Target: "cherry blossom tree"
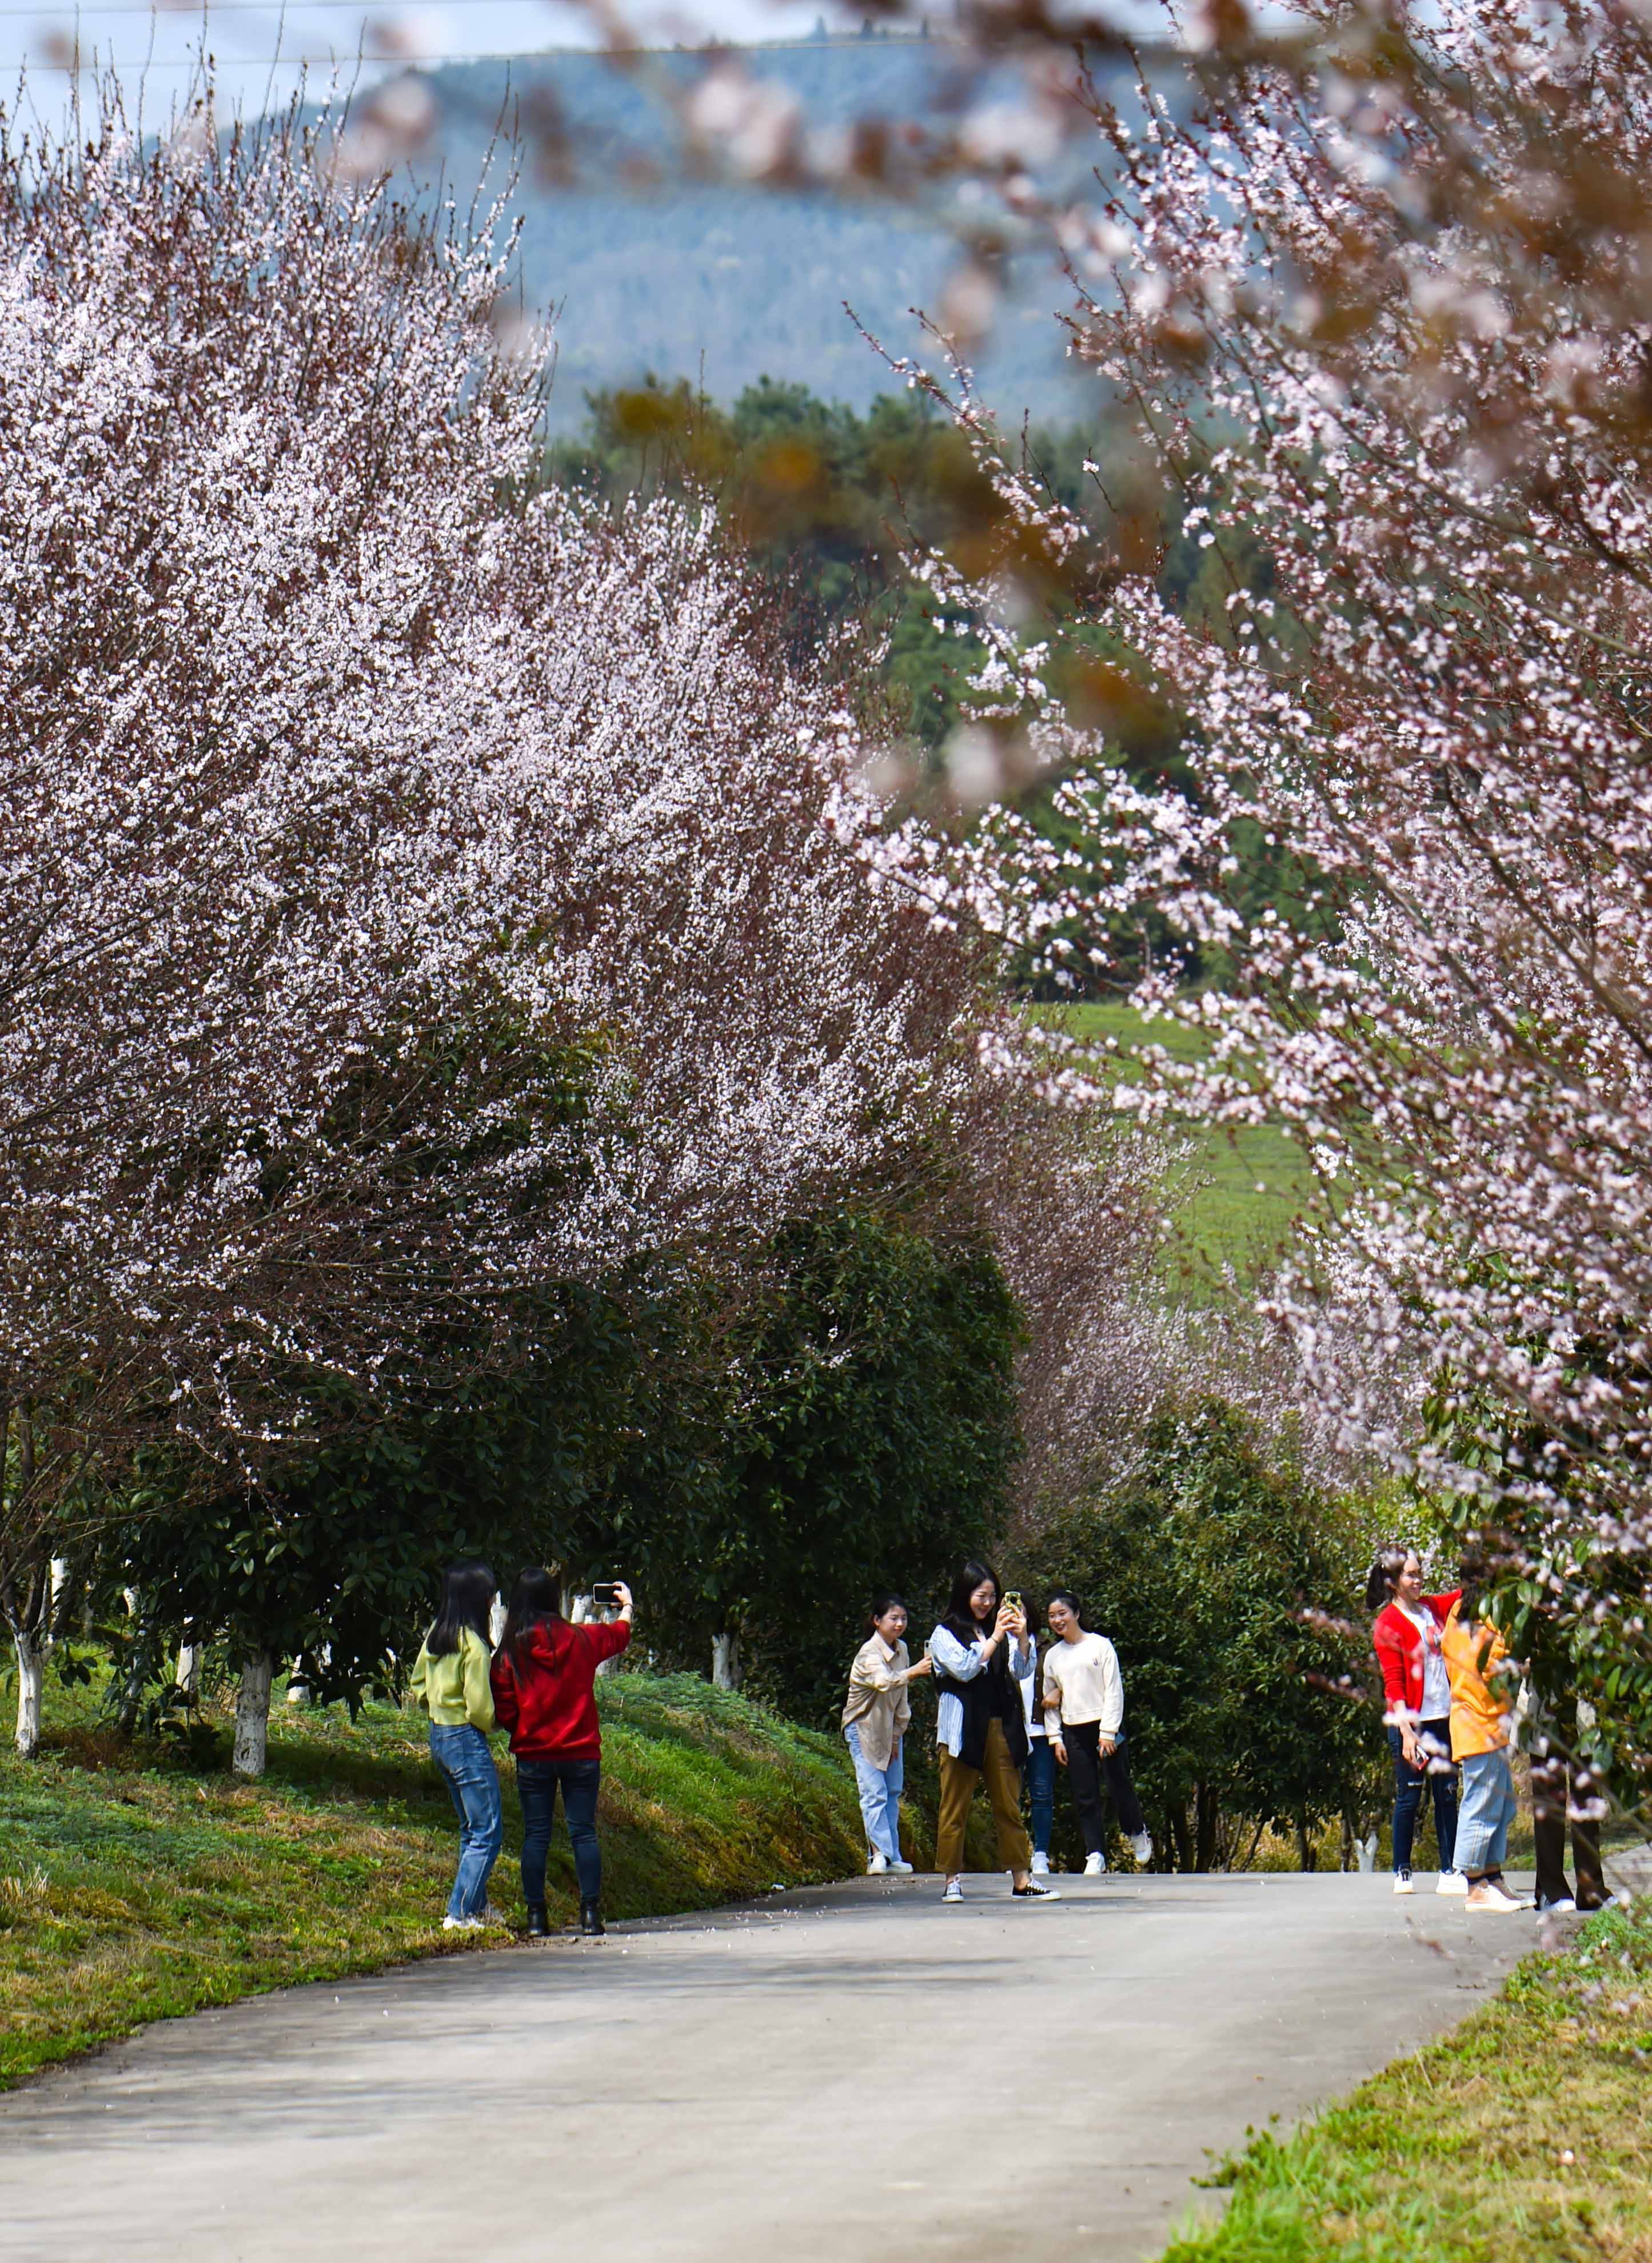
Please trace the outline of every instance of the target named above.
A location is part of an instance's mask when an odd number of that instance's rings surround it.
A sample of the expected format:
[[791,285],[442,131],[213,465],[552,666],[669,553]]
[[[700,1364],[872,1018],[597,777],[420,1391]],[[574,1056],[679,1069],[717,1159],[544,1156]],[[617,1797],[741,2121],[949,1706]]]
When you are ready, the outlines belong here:
[[[1646,765],[1652,492],[1648,447],[1649,32],[1636,11],[1594,2],[1542,10],[1492,4],[1308,13],[1286,43],[1259,41],[1237,11],[1206,27],[1231,35],[1191,102],[1143,81],[1130,117],[1096,98],[1102,191],[1050,213],[1080,287],[1073,349],[1133,415],[1189,534],[1216,558],[1227,590],[1214,626],[1177,614],[1151,577],[1115,559],[1102,607],[1121,682],[1177,701],[1196,783],[1183,792],[1122,777],[1104,740],[1057,713],[1046,688],[1050,654],[1025,557],[1076,587],[1085,537],[1000,445],[965,389],[957,410],[1020,528],[997,584],[976,591],[995,642],[977,727],[993,761],[1057,776],[1068,849],[1006,806],[987,815],[938,895],[967,901],[1070,977],[1116,979],[1145,1010],[1197,1025],[1208,1051],[1114,1090],[1120,1105],[1290,1128],[1318,1169],[1322,1214],[1275,1304],[1353,1435],[1517,1536],[1518,1569],[1575,1633],[1574,1661],[1597,1646],[1651,1688],[1641,1593],[1652,1521],[1651,990],[1647,954],[1652,821]],[[1379,1416],[1369,1379],[1409,1350],[1433,1373],[1439,1416],[1425,1439]],[[1242,909],[1242,865],[1260,844],[1291,857],[1303,877],[1302,917]],[[1141,946],[1150,911],[1182,941],[1156,964]],[[1220,987],[1183,987],[1192,952],[1224,969]],[[1086,1066],[1069,1052],[1050,1074],[1081,1090]]]
[[523,503],[537,452],[544,350],[509,308],[509,234],[496,213],[468,234],[451,209],[422,223],[340,168],[326,124],[216,132],[208,99],[169,140],[140,145],[111,100],[87,148],[4,148],[0,171],[0,1160],[7,1196],[0,1344],[8,1444],[0,1598],[25,1640],[51,1530],[132,1437],[172,1431],[249,1471],[314,1417],[306,1377],[344,1378],[366,1395],[427,1383],[455,1341],[468,1360],[509,1356],[526,1291],[610,1276],[644,1253],[691,1263],[848,1189],[907,1182],[982,1084],[983,963],[926,915],[866,776],[858,732],[829,674],[805,682],[787,663],[707,517],[661,505],[607,524],[555,495]]

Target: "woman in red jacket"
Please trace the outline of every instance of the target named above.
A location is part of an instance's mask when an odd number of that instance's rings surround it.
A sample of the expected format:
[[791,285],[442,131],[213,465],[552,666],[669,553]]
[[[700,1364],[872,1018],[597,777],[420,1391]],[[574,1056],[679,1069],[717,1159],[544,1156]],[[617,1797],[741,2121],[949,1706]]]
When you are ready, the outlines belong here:
[[1367,1606],[1377,1612],[1372,1637],[1383,1681],[1389,1739],[1396,1769],[1396,1800],[1392,1832],[1393,1891],[1412,1894],[1411,1862],[1416,1826],[1425,1785],[1432,1783],[1440,1869],[1437,1893],[1459,1896],[1466,1891],[1465,1882],[1454,1868],[1458,1804],[1450,1730],[1451,1694],[1439,1633],[1459,1591],[1428,1596],[1423,1591],[1423,1568],[1416,1551],[1396,1545],[1381,1549],[1372,1565],[1367,1593]]
[[521,1876],[530,1937],[546,1935],[545,1875],[557,1791],[560,1788],[579,1889],[581,1933],[596,1937],[604,1931],[600,1908],[602,1867],[595,1823],[600,1782],[601,1732],[594,1695],[594,1678],[601,1662],[623,1652],[630,1642],[633,1600],[626,1585],[615,1583],[619,1617],[612,1623],[572,1624],[561,1616],[558,1583],[547,1570],[531,1567],[518,1577],[491,1677],[496,1724],[509,1732],[523,1819]]

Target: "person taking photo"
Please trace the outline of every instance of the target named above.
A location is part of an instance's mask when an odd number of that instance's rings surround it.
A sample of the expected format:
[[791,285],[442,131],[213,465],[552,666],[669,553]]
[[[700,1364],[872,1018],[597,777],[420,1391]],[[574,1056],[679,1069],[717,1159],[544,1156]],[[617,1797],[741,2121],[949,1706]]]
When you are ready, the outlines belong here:
[[1104,1779],[1122,1832],[1130,1840],[1136,1861],[1143,1866],[1152,1859],[1153,1845],[1129,1768],[1123,1730],[1123,1685],[1115,1649],[1107,1638],[1084,1630],[1080,1604],[1071,1591],[1058,1591],[1050,1597],[1047,1615],[1054,1641],[1044,1654],[1043,1714],[1055,1761],[1067,1768],[1086,1854],[1084,1876],[1100,1876],[1106,1869],[1102,1783]]
[[868,1875],[911,1872],[913,1865],[901,1857],[898,1823],[899,1801],[904,1782],[903,1739],[911,1720],[910,1683],[934,1671],[927,1657],[912,1664],[904,1638],[908,1622],[907,1608],[900,1596],[887,1592],[874,1597],[869,1621],[869,1635],[852,1663],[840,1724],[852,1757],[869,1846]]
[[1425,1790],[1431,1785],[1439,1866],[1437,1894],[1464,1895],[1467,1884],[1455,1866],[1458,1799],[1451,1738],[1451,1687],[1443,1650],[1443,1628],[1459,1591],[1425,1594],[1423,1566],[1416,1551],[1397,1544],[1382,1548],[1374,1560],[1367,1587],[1367,1606],[1376,1612],[1372,1638],[1384,1688],[1387,1732],[1395,1767],[1396,1797],[1392,1829],[1393,1892],[1413,1894],[1412,1863],[1416,1829]]
[[1021,1766],[1026,1753],[1025,1716],[1018,1684],[1033,1672],[1033,1652],[1019,1601],[1000,1600],[1000,1583],[992,1567],[971,1559],[955,1579],[947,1614],[934,1629],[928,1646],[935,1677],[941,1794],[935,1860],[945,1879],[942,1900],[960,1903],[965,1829],[974,1789],[985,1781],[996,1826],[999,1864],[1010,1871],[1014,1898],[1059,1899],[1057,1892],[1030,1875],[1031,1849],[1021,1820]]
[[597,1938],[605,1931],[601,1911],[602,1860],[595,1823],[601,1781],[601,1729],[594,1694],[595,1676],[602,1662],[624,1652],[631,1639],[633,1606],[630,1588],[621,1581],[611,1586],[618,1616],[611,1623],[572,1623],[562,1616],[558,1580],[544,1567],[530,1567],[518,1576],[492,1674],[492,1695],[498,1723],[509,1732],[523,1823],[521,1874],[529,1936],[541,1938],[549,1932],[545,1882],[557,1795],[559,1788],[579,1889],[581,1934]]
[[472,1930],[506,1921],[487,1899],[487,1886],[503,1836],[499,1775],[487,1739],[496,1723],[490,1686],[491,1621],[498,1586],[492,1570],[479,1559],[464,1559],[444,1573],[440,1608],[415,1660],[410,1681],[412,1695],[429,1712],[430,1753],[448,1789],[461,1829],[458,1868],[443,1921],[445,1930]]

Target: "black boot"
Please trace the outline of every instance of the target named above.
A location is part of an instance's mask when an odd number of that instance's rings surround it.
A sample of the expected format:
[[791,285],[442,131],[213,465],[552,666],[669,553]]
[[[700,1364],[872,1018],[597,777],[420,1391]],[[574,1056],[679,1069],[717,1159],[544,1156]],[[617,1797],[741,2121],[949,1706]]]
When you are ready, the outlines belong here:
[[544,1903],[528,1903],[527,1907],[527,1934],[530,1938],[545,1938],[550,1934],[546,1906]]
[[581,1932],[584,1936],[601,1937],[605,1932],[599,1903],[595,1900],[581,1901]]

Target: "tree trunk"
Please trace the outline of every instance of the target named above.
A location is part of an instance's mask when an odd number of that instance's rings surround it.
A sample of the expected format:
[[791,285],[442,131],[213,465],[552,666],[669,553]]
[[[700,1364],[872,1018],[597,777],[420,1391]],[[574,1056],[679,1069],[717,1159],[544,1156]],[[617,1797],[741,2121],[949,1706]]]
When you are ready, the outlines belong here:
[[38,1747],[40,1726],[40,1708],[44,1659],[44,1647],[27,1633],[16,1631],[13,1638],[18,1666],[18,1697],[15,1740],[18,1754],[25,1760],[32,1757]]
[[1195,1786],[1195,1869],[1200,1872],[1209,1872],[1215,1866],[1218,1837],[1219,1804],[1214,1790],[1201,1781]]
[[[117,1723],[121,1737],[129,1739],[134,1731],[145,1687],[149,1676],[149,1651],[150,1630],[147,1623],[140,1619],[133,1627],[120,1704],[117,1715]],[[135,1613],[138,1602],[133,1590],[126,1591],[129,1613]]]
[[180,1644],[176,1666],[176,1684],[186,1705],[193,1705],[198,1702],[201,1657],[201,1646],[187,1639]]
[[275,1659],[270,1650],[249,1652],[243,1661],[237,1692],[232,1769],[235,1775],[250,1779],[262,1778],[266,1768],[269,1713]]
[[1179,1803],[1166,1808],[1167,1828],[1165,1836],[1173,1851],[1174,1868],[1184,1874],[1194,1869],[1194,1843],[1186,1803]]
[[712,1683],[720,1689],[736,1692],[739,1688],[743,1676],[738,1633],[724,1632],[714,1636],[712,1645]]
[[1317,1865],[1316,1852],[1309,1834],[1306,1816],[1299,1812],[1295,1819],[1295,1829],[1299,1869],[1303,1873],[1314,1871]]

